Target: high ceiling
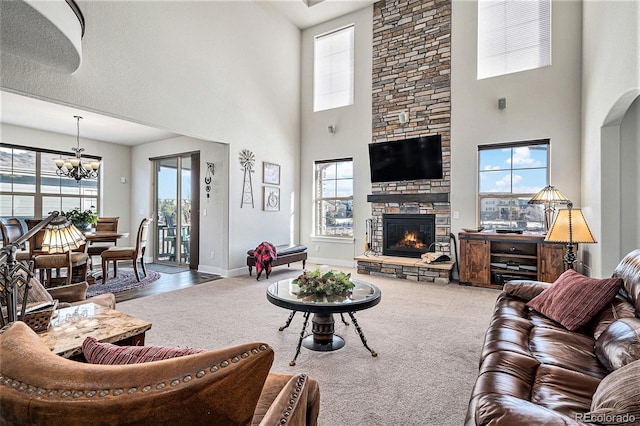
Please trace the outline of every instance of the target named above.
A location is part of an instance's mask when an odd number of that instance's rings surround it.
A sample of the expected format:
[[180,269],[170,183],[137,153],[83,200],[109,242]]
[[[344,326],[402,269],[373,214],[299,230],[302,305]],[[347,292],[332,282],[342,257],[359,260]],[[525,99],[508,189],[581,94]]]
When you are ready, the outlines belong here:
[[305,29],[313,26],[361,9],[376,2],[373,0],[254,0],[257,2],[268,5],[276,10],[301,29]]
[[[170,132],[93,112],[84,111],[77,108],[23,96],[0,90],[0,122],[13,125],[75,136],[77,131],[74,115],[79,115],[83,117],[80,123],[80,137],[132,146],[166,139],[177,135]],[[375,2],[374,0],[253,0],[264,6],[271,8],[281,14],[299,28],[304,29],[361,9]]]

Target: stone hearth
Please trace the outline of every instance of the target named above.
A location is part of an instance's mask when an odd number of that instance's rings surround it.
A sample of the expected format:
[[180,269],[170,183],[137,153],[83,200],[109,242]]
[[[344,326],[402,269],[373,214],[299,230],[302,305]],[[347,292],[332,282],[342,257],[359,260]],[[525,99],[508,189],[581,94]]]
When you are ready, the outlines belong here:
[[391,256],[358,256],[354,258],[357,262],[357,270],[358,274],[367,274],[376,276],[391,277],[423,282],[430,282],[440,284],[448,284],[450,281],[451,272],[456,262],[433,263],[429,264],[421,259]]

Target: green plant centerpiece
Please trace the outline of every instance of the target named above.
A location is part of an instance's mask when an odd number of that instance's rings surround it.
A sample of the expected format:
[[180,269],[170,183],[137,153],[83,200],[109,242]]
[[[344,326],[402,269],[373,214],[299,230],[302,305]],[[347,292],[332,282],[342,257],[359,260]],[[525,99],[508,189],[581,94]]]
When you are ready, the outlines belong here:
[[316,268],[314,271],[310,272],[305,271],[297,278],[293,280],[293,283],[298,285],[302,294],[316,294],[335,295],[348,293],[356,286],[350,279],[350,273],[337,272],[330,270],[326,272],[321,271],[320,268]]
[[66,212],[62,211],[60,212],[60,216],[64,216],[69,220],[79,229],[87,229],[91,225],[95,225],[98,219],[98,215],[93,213],[90,209],[83,211],[77,208],[75,208]]

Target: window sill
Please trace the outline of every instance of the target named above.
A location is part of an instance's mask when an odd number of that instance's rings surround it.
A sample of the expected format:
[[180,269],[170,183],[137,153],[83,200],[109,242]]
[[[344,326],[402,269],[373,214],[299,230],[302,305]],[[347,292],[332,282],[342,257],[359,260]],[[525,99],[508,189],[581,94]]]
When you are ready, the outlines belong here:
[[312,234],[311,239],[313,242],[317,242],[334,243],[341,244],[353,244],[355,240],[353,237],[335,237],[317,236],[313,236]]

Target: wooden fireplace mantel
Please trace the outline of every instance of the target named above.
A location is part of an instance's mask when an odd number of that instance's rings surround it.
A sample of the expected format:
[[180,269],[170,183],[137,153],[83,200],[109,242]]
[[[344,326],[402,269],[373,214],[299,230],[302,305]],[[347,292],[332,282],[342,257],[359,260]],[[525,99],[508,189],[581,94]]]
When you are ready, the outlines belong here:
[[367,202],[376,203],[404,203],[413,202],[436,203],[446,203],[450,202],[450,197],[448,192],[446,193],[426,193],[404,194],[371,194],[367,195]]

